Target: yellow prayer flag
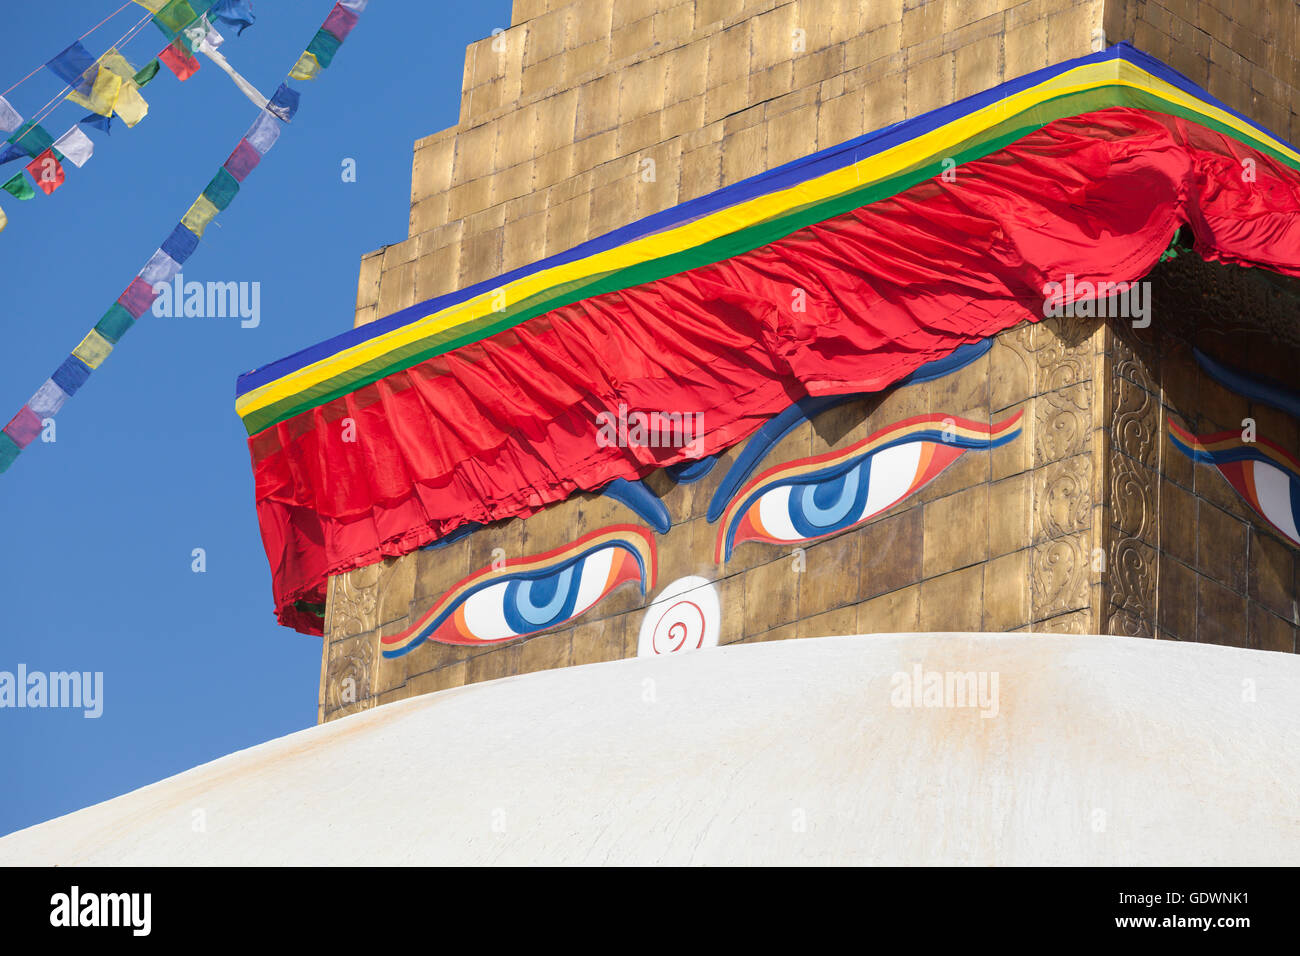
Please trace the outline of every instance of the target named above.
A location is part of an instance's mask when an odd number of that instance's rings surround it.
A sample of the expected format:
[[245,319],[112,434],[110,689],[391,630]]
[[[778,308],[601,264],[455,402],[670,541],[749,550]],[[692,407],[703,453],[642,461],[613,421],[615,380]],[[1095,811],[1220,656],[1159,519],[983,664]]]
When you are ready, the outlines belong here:
[[113,47],[100,60],[101,70],[106,71],[121,79],[121,87],[114,105],[115,112],[129,128],[133,127],[148,114],[148,106],[133,78],[138,71]]
[[315,79],[320,71],[320,66],[316,57],[310,52],[304,52],[289,74],[290,78],[295,80],[308,81]]
[[71,354],[76,357],[92,369],[97,369],[112,351],[113,345],[93,328]]
[[218,214],[219,210],[206,196],[200,195],[182,219],[182,225],[201,238],[206,227]]
[[133,81],[123,81],[120,93],[115,104],[115,112],[129,128],[133,127],[148,114],[148,104],[140,92],[138,87]]
[[144,7],[151,13],[155,14],[159,12],[163,6],[165,6],[168,0],[135,0],[136,3]]
[[7,217],[2,208],[0,208],[0,233],[3,232],[7,225]]
[[102,116],[110,116],[113,112],[123,86],[123,79],[108,69],[101,67],[97,72],[89,97],[75,91],[65,97],[70,101]]
[[132,80],[138,71],[130,62],[113,47],[103,55],[99,61],[101,65],[120,77],[125,81]]

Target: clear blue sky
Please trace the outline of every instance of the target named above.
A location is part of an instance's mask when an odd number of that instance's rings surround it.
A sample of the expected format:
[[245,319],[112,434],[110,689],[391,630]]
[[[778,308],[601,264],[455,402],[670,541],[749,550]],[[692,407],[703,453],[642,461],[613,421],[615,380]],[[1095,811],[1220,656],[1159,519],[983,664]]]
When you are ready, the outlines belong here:
[[[275,624],[268,568],[257,528],[246,439],[233,407],[236,375],[346,329],[352,322],[359,260],[364,253],[407,238],[412,142],[457,122],[465,45],[510,25],[510,1],[434,5],[414,0],[374,0],[330,67],[314,82],[292,84],[303,92],[300,112],[183,269],[187,280],[261,282],[261,326],[245,330],[236,319],[143,318],[58,416],[56,444],[33,443],[0,479],[0,671],[103,671],[104,714],[92,721],[77,711],[0,709],[0,835],[84,807],[241,749],[315,724],[321,642]],[[111,138],[92,129],[97,153],[52,196],[20,202],[0,192],[10,225],[0,237],[3,330],[0,425],[11,417],[89,330],[169,233],[256,117],[256,109],[213,64],[182,85],[165,68],[145,91],[151,114],[132,131],[115,122]],[[333,0],[254,0],[259,22],[239,37],[226,28],[223,52],[236,68],[269,96],[329,13]],[[7,5],[0,40],[0,91],[27,74],[119,6],[122,0],[47,0]],[[28,118],[63,85],[44,70],[7,97]],[[97,55],[145,12],[134,5],[84,42]],[[161,34],[150,24],[124,51],[141,66],[165,45]],[[43,123],[56,138],[86,112],[64,103]],[[207,572],[191,572],[191,551],[206,549]],[[358,182],[342,182],[343,159],[356,159]],[[0,169],[5,180],[22,166],[16,161]]]

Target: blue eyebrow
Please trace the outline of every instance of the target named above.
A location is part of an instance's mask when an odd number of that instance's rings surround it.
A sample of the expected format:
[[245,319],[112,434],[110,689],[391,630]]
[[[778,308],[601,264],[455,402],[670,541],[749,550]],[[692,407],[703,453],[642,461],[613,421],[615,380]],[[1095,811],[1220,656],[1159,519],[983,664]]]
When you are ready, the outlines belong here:
[[616,478],[604,487],[601,493],[622,503],[628,507],[644,520],[657,532],[661,534],[667,533],[671,527],[671,519],[666,507],[661,500],[652,493],[643,481],[631,482],[622,478]]
[[1293,417],[1300,418],[1300,394],[1273,380],[1261,377],[1251,377],[1243,370],[1226,365],[1213,359],[1198,349],[1193,348],[1195,359],[1202,369],[1216,382],[1246,398],[1280,410]]
[[[805,397],[767,422],[751,436],[743,450],[724,476],[710,502],[706,517],[709,522],[717,521],[734,495],[775,445],[799,425],[824,411],[859,397],[864,393],[851,393],[837,396]],[[972,363],[990,350],[994,339],[990,337],[960,346],[947,355],[924,364],[896,383],[891,388],[927,382],[946,376]]]

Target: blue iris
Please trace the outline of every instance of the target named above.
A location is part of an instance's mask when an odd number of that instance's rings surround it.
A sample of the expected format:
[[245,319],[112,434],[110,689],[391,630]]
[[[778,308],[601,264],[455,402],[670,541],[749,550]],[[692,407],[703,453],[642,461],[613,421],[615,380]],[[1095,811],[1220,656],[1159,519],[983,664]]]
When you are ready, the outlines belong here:
[[506,589],[503,602],[503,614],[509,627],[519,635],[543,629],[572,617],[579,590],[582,566],[585,562],[585,556],[558,568],[549,569],[534,576],[516,578],[510,581]]
[[870,456],[857,462],[839,474],[792,486],[788,501],[788,512],[791,523],[799,534],[809,538],[821,536],[840,530],[855,523],[862,513],[868,493],[871,461]]

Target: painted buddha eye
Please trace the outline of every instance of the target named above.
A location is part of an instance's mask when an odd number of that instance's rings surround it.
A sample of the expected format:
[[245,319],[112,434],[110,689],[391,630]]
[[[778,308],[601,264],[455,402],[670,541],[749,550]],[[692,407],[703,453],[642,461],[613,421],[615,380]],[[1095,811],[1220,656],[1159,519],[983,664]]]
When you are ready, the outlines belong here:
[[719,563],[729,559],[735,546],[746,541],[793,543],[815,540],[860,524],[897,504],[938,475],[967,450],[992,448],[1010,441],[1019,434],[1020,413],[992,426],[943,415],[918,416],[888,427],[845,449],[778,466],[758,476],[739,492],[723,514],[715,556]]
[[1197,462],[1213,465],[1253,510],[1292,544],[1300,547],[1300,462],[1276,444],[1261,436],[1254,442],[1245,442],[1237,431],[1197,436],[1168,420],[1171,441],[1179,450]]
[[382,639],[384,657],[393,658],[406,654],[426,640],[450,644],[470,645],[502,642],[549,628],[580,616],[624,582],[636,581],[644,593],[654,587],[656,552],[652,532],[636,525],[608,527],[546,554],[510,561],[500,568],[484,568],[455,585],[434,606],[405,631]]

